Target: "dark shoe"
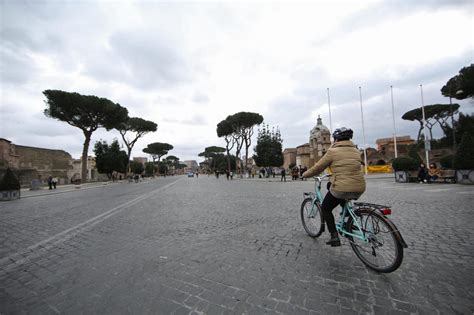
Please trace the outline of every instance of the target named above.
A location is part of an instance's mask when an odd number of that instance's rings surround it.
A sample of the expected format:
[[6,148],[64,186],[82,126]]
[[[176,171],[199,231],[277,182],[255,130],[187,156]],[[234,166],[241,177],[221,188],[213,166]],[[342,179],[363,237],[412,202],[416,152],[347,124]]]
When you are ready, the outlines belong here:
[[326,242],[326,244],[333,246],[331,247],[341,246],[340,240],[337,232],[333,233],[331,233],[331,237],[329,241]]

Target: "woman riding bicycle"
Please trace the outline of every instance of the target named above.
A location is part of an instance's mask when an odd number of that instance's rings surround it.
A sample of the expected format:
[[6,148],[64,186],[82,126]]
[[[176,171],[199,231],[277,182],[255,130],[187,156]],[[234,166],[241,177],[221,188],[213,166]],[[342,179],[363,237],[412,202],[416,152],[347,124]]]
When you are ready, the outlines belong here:
[[329,166],[332,174],[328,188],[328,192],[324,199],[321,207],[324,220],[331,235],[330,239],[326,244],[333,246],[341,246],[340,240],[336,229],[334,217],[332,211],[336,206],[348,199],[357,199],[364,193],[366,185],[363,172],[361,166],[363,163],[359,151],[351,140],[354,132],[350,129],[344,127],[336,129],[333,133],[334,143],[323,157],[311,168],[302,174],[302,178],[308,178],[317,175],[322,172]]

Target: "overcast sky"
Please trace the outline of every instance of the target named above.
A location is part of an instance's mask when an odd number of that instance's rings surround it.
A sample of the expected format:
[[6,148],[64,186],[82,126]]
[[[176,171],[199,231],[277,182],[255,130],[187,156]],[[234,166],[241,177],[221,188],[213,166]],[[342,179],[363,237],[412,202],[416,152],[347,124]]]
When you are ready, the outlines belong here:
[[[421,105],[420,84],[423,84],[424,104],[449,103],[440,93],[440,88],[463,67],[473,63],[474,28],[473,1],[442,0],[394,1],[313,1],[309,2],[283,1],[117,1],[17,1],[1,0],[0,54],[1,86],[1,115],[0,136],[20,145],[66,150],[75,158],[80,158],[84,138],[81,131],[65,123],[44,116],[44,89],[55,89],[105,97],[127,108],[130,115],[158,123],[158,131],[141,138],[133,149],[132,156],[146,156],[141,150],[151,142],[167,142],[175,147],[170,153],[183,160],[194,159],[202,161],[196,156],[208,146],[225,144],[216,134],[216,125],[228,115],[241,111],[259,112],[270,126],[279,126],[285,147],[294,147],[308,142],[310,129],[315,125],[317,116],[329,127],[327,87],[330,91],[333,128],[344,126],[353,128],[355,142],[363,148],[359,86],[361,86],[367,146],[374,146],[377,138],[391,137],[393,131],[390,88],[393,84],[397,134],[416,136],[419,123],[403,121],[400,117],[403,113]],[[89,154],[92,155],[93,144],[100,139],[111,141],[120,137],[119,132],[100,129],[93,134]],[[473,99],[461,102],[461,111],[471,114],[474,110]]]

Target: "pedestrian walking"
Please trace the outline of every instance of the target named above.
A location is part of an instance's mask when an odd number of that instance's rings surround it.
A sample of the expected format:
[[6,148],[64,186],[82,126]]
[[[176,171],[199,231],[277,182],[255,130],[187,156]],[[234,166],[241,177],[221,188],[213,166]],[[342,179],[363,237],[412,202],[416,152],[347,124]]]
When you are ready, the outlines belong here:
[[53,177],[51,176],[49,176],[47,181],[49,188],[49,190],[52,190],[52,183]]
[[285,168],[282,168],[281,171],[281,181],[287,182],[286,181],[286,172]]
[[299,172],[297,167],[295,167],[297,166],[293,167],[292,172],[292,180],[296,181],[298,178]]
[[58,178],[57,177],[53,177],[52,179],[52,183],[53,189],[57,189],[56,188],[58,182]]

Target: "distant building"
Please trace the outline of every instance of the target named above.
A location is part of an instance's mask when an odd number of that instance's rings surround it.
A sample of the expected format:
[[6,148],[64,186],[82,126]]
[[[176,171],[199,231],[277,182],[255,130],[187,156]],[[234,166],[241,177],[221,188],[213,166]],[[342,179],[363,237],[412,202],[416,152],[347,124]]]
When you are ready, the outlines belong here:
[[305,166],[309,168],[311,166],[310,163],[310,147],[309,142],[305,144],[301,145],[296,148],[297,152],[296,159],[296,166],[300,167],[305,167]]
[[68,173],[73,169],[72,162],[72,158],[70,154],[62,150],[56,150],[17,145],[6,139],[0,138],[0,167],[3,169],[10,167],[18,176],[22,185],[29,185],[33,179],[45,180],[50,176],[57,177],[63,183],[68,182],[70,178]]
[[134,157],[133,160],[134,162],[138,162],[142,164],[143,165],[145,165],[146,162],[147,164],[148,158],[146,157]]
[[325,154],[331,145],[331,135],[329,129],[322,123],[322,119],[318,116],[316,125],[310,130],[309,142],[301,145],[296,148],[287,148],[283,151],[284,161],[284,168],[288,169],[291,164],[296,164],[297,167],[305,167],[310,168]]
[[189,172],[190,171],[194,172],[198,171],[199,167],[197,161],[193,160],[187,160],[182,163],[186,164],[185,172]]
[[316,162],[320,160],[327,151],[331,145],[331,135],[329,130],[326,126],[322,124],[322,120],[318,114],[317,123],[316,125],[310,132],[309,146],[310,145],[309,151],[310,155],[309,160],[309,164],[304,166],[310,167],[313,166]]
[[16,152],[16,146],[8,140],[3,138],[0,138],[0,161],[5,168],[9,167],[12,168],[18,168],[19,164],[19,156]]
[[[88,156],[87,161],[87,166],[86,181],[94,180],[92,181],[101,180],[107,180],[107,176],[104,174],[99,174],[96,167],[96,162],[95,157]],[[73,159],[71,165],[72,163],[72,170],[69,171],[68,174],[69,181],[72,182],[76,180],[81,179],[82,163],[82,159]]]
[[[389,138],[381,138],[376,140],[376,144],[377,146],[376,150],[367,153],[367,159],[369,165],[374,165],[382,160],[387,163],[391,162],[395,157],[394,141],[393,136]],[[404,156],[408,155],[409,150],[410,146],[417,142],[409,136],[400,136],[396,137],[397,145],[397,152],[398,156]]]
[[[377,139],[376,142],[377,147],[377,151],[381,151],[383,150],[390,151],[394,152],[394,139],[395,138],[391,137],[389,138],[385,138]],[[399,146],[415,144],[415,140],[411,139],[411,137],[409,136],[397,136],[396,139],[397,143],[397,147]]]
[[[6,139],[0,138],[0,173],[9,166],[18,176],[22,186],[29,186],[32,180],[37,180],[46,181],[49,176],[57,177],[60,184],[70,183],[72,181],[81,177],[81,166],[82,164],[80,159],[73,159],[69,153],[63,150],[58,150],[17,145]],[[94,157],[88,157],[87,174],[87,180],[97,180],[99,177],[96,167]]]
[[290,168],[290,165],[296,165],[296,161],[297,149],[295,148],[286,148],[285,150],[284,148],[283,155],[284,161],[283,168],[288,169]]

